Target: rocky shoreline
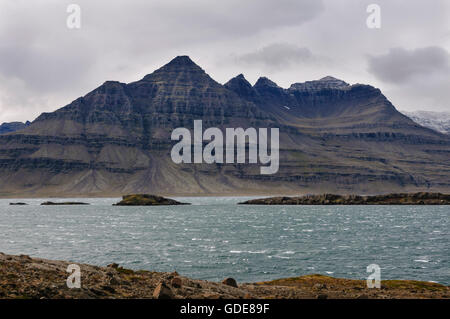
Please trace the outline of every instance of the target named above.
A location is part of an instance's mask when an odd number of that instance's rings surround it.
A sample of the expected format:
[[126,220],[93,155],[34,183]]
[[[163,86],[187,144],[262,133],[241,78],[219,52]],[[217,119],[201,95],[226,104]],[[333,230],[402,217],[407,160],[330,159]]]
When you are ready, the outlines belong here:
[[238,204],[253,205],[450,205],[450,194],[420,192],[418,193],[397,193],[382,195],[367,196],[353,195],[339,195],[333,194],[311,195],[296,197],[273,197],[249,200]]
[[175,272],[169,273],[155,272],[142,270],[138,271],[123,268],[116,264],[112,264],[106,267],[102,267],[84,264],[77,264],[81,271],[81,288],[68,289],[66,281],[70,274],[66,271],[71,262],[50,260],[34,258],[24,255],[17,256],[0,253],[0,299],[31,299],[114,298],[146,298],[169,299],[274,299],[283,299],[287,298],[298,299],[334,299],[347,298],[351,299],[432,298],[450,298],[450,287],[435,283],[419,281],[403,280],[382,280],[380,289],[368,289],[365,280],[344,279],[315,274],[305,276],[253,283],[238,283],[232,278],[227,278],[222,282],[214,282],[203,280],[198,280],[185,277]]

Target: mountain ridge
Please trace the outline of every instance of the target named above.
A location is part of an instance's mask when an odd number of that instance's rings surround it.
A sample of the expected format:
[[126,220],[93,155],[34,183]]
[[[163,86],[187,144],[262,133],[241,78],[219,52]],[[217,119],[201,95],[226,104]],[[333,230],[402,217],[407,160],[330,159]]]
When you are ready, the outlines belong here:
[[[162,195],[265,194],[296,194],[322,192],[375,194],[396,191],[446,191],[450,189],[450,138],[444,135],[421,126],[396,110],[380,90],[369,85],[347,83],[331,77],[284,89],[263,76],[252,86],[241,73],[223,85],[217,82],[187,56],[181,56],[135,82],[106,81],[102,85],[54,112],[41,114],[30,126],[16,132],[0,135],[0,196],[95,196],[122,195],[128,193],[157,193]],[[170,150],[174,143],[170,138],[171,131],[178,126],[192,129],[194,119],[202,119],[204,127],[278,127],[280,131],[280,171],[272,176],[260,176],[257,164],[175,164],[170,159]]]
[[18,130],[20,130],[30,125],[32,123],[28,121],[24,122],[26,123],[20,122],[5,122],[1,124],[0,125],[0,134],[2,134],[14,132]]

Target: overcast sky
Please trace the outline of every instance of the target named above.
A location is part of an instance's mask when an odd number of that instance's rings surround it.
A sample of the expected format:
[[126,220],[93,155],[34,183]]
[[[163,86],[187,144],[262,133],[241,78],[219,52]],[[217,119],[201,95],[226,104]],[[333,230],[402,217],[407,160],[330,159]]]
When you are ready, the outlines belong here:
[[[0,122],[33,120],[42,112],[54,111],[97,87],[107,80],[130,82],[140,79],[179,55],[188,55],[217,81],[222,83],[242,72],[252,84],[261,76],[266,76],[286,89],[293,83],[316,79],[329,75],[342,79],[350,83],[366,83],[377,87],[401,110],[421,110],[450,111],[450,0],[322,0],[222,0],[106,0],[0,0]],[[75,3],[81,7],[81,29],[67,29],[67,5]],[[369,29],[366,24],[368,4],[377,3],[381,9],[381,29]]]

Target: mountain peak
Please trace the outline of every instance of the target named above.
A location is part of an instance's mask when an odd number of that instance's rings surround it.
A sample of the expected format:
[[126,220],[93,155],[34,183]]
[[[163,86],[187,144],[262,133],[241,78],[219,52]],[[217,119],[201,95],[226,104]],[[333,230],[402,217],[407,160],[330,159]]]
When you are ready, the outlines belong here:
[[344,81],[341,80],[331,76],[326,76],[322,78],[321,79],[312,81],[308,81],[301,83],[295,83],[291,85],[290,89],[297,90],[306,91],[318,91],[324,89],[343,89],[350,86],[349,84]]
[[225,86],[234,85],[236,85],[237,84],[251,87],[251,85],[246,79],[242,73],[238,75],[231,79],[226,83],[225,82]]
[[344,81],[331,76],[325,76],[318,81],[327,83],[332,87],[345,87],[350,85],[348,83]]
[[182,56],[178,56],[171,60],[166,66],[196,66],[198,65],[194,63],[189,56],[185,55],[180,55]]
[[254,95],[254,92],[253,88],[250,83],[246,80],[243,74],[240,74],[235,77],[231,79],[226,83],[223,85],[227,88],[233,91],[239,95],[242,96],[246,96],[246,97]]
[[337,81],[345,83],[345,82],[332,76],[326,76],[322,78],[318,81]]
[[260,77],[255,84],[254,87],[280,87],[277,84],[266,77]]
[[183,55],[185,56],[178,56],[173,59],[168,63],[163,66],[159,69],[154,72],[174,72],[191,71],[195,71],[199,72],[204,73],[204,70],[194,62],[191,60],[189,56]]
[[199,81],[216,82],[209,77],[206,73],[201,67],[191,60],[189,56],[183,55],[185,56],[178,56],[173,59],[168,63],[163,66],[152,73],[145,76],[143,80],[146,81],[156,81],[177,80],[187,82]]

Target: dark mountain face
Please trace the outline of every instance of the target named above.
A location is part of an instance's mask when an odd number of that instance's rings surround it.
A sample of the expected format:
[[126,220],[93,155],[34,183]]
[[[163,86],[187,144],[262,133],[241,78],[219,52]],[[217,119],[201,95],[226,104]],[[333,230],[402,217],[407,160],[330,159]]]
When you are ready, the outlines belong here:
[[330,76],[327,76],[319,80],[313,81],[308,81],[304,83],[295,83],[291,85],[290,89],[298,91],[317,92],[326,89],[342,89],[346,88],[350,86],[349,84],[343,81]]
[[271,80],[261,77],[252,88],[241,74],[224,85],[242,98],[252,102],[261,109],[275,117],[280,121],[296,126],[309,126],[312,120],[327,127],[327,131],[332,131],[334,127],[347,127],[351,130],[353,125],[357,125],[361,122],[378,122],[378,126],[382,125],[381,121],[389,122],[386,129],[390,131],[394,122],[408,126],[413,124],[399,113],[389,101],[381,94],[380,90],[368,85],[350,85],[343,81],[328,76],[319,80],[292,84],[289,89],[283,89]]
[[234,92],[241,97],[247,100],[249,100],[253,101],[256,96],[256,92],[253,88],[251,84],[247,81],[243,75],[244,74],[239,74],[239,75],[232,79],[227,82],[224,86],[228,89]]
[[[167,131],[180,126],[191,126],[194,119],[202,119],[206,124],[210,123],[219,126],[232,122],[247,123],[249,119],[258,119],[263,118],[261,111],[253,104],[240,98],[211,78],[187,56],[179,56],[166,65],[139,81],[128,84],[112,81],[108,81],[98,88],[67,106],[52,113],[43,113],[34,124],[47,130],[45,134],[54,135],[53,129],[47,126],[48,120],[64,121],[74,121],[77,126],[82,125],[85,133],[100,134],[104,133],[108,136],[119,136],[125,139],[145,139],[146,141],[164,138],[165,143],[167,135],[161,136],[162,131]],[[79,129],[73,130],[71,125],[61,125],[62,134],[72,135],[82,133]]]
[[[217,83],[187,56],[180,56],[141,80],[130,84],[108,81],[83,97],[52,113],[44,113],[28,127],[20,131],[0,136],[0,195],[7,196],[72,195],[99,195],[108,196],[136,192],[150,192],[162,194],[311,193],[315,192],[370,193],[417,190],[450,190],[450,138],[420,126],[398,112],[379,90],[368,85],[351,85],[331,77],[295,84],[286,90],[267,78],[260,78],[253,87],[241,74],[222,85]],[[257,164],[176,164],[171,161],[170,150],[175,143],[170,138],[171,131],[177,127],[192,128],[195,119],[202,119],[204,128],[211,127],[278,127],[280,131],[280,170],[274,175],[260,175]]]
[[4,123],[0,125],[0,134],[3,134],[17,131],[22,129],[30,125],[31,123],[28,121],[24,123],[20,122],[16,122]]

